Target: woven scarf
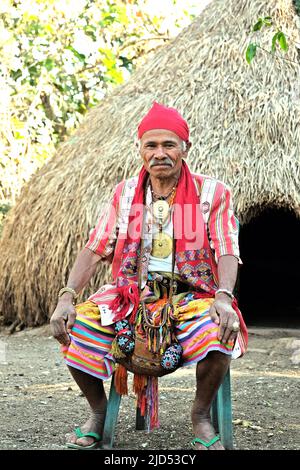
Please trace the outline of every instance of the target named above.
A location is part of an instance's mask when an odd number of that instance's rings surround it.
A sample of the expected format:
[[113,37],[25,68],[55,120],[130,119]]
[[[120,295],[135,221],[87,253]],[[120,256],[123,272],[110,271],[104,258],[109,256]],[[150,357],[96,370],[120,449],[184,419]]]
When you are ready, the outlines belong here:
[[[198,196],[193,178],[187,165],[183,160],[180,177],[178,183],[174,202],[173,221],[176,246],[175,260],[182,279],[192,286],[197,293],[195,298],[208,297],[213,297],[219,285],[206,282],[197,270],[197,266],[202,259],[209,265],[216,280],[218,278],[215,266],[212,260],[214,255],[210,247],[208,236],[204,223]],[[128,311],[128,305],[134,305],[130,315],[130,322],[134,323],[139,303],[138,274],[138,264],[143,262],[141,254],[141,240],[144,216],[144,193],[149,174],[143,166],[140,172],[128,219],[127,235],[123,244],[120,267],[118,273],[114,276],[116,280],[116,287],[108,290],[104,297],[111,299],[108,306],[115,313],[114,322],[124,318]],[[247,329],[235,298],[232,305],[239,317],[243,342],[243,350],[246,350],[248,339]]]

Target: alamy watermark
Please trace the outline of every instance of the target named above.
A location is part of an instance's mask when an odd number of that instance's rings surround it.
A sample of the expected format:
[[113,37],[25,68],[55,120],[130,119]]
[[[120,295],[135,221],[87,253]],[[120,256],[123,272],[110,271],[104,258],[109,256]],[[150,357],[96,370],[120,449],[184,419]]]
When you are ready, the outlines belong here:
[[[136,240],[140,238],[147,238],[147,231],[142,230],[145,222],[145,215],[149,207],[140,203],[133,203],[132,205],[122,209],[119,215],[117,209],[112,203],[104,203],[101,208],[103,215],[98,222],[96,229],[97,234],[93,234],[94,228],[90,232],[90,236],[103,239],[111,237],[114,232],[116,226],[118,226],[118,239],[127,239],[128,235],[132,240]],[[182,204],[174,203],[169,212],[168,221],[171,217],[174,227],[174,239],[184,239],[186,242],[186,249],[189,250],[197,249],[203,245],[205,229],[203,215],[203,204]],[[151,211],[151,220],[157,223]]]

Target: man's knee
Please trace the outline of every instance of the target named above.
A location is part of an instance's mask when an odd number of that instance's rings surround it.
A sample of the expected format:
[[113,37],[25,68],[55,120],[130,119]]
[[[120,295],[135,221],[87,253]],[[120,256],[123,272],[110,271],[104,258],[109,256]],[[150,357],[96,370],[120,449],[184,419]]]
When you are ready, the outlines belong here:
[[196,372],[196,377],[199,381],[203,376],[207,375],[224,374],[225,370],[225,374],[230,364],[231,359],[231,355],[229,355],[219,351],[210,351],[205,358],[197,363]]

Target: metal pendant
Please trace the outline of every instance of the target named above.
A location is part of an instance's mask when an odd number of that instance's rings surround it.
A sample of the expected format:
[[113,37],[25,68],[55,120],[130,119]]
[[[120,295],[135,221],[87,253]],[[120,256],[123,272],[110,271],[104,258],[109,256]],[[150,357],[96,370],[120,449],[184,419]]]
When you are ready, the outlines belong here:
[[166,220],[168,217],[170,208],[168,202],[164,200],[159,200],[153,203],[153,214],[155,218],[162,222]]
[[158,258],[166,258],[172,253],[173,241],[172,237],[168,234],[163,232],[160,232],[155,235],[155,237],[152,242],[152,248],[151,255]]

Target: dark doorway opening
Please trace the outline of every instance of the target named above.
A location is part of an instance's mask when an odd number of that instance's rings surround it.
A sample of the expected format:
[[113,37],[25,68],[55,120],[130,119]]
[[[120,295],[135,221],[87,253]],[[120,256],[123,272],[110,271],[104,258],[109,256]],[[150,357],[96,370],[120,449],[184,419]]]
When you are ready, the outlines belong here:
[[239,280],[239,306],[248,325],[273,326],[285,328],[296,328],[300,326],[300,221],[292,211],[283,209],[267,208],[251,219],[249,223],[240,227],[240,248],[243,264],[240,269]]

